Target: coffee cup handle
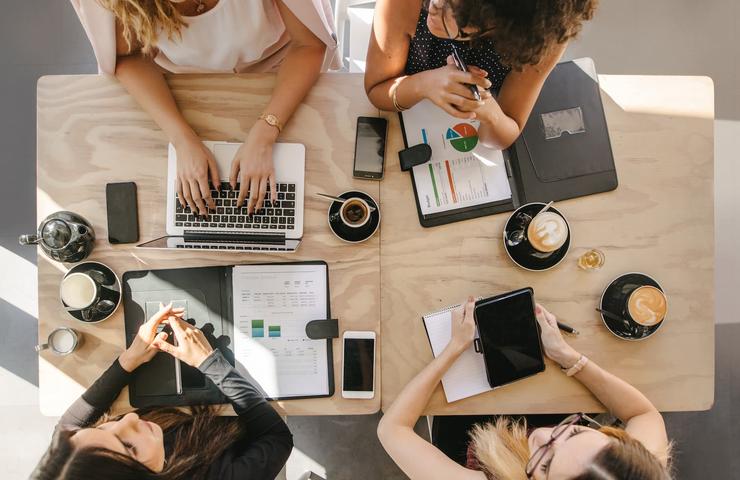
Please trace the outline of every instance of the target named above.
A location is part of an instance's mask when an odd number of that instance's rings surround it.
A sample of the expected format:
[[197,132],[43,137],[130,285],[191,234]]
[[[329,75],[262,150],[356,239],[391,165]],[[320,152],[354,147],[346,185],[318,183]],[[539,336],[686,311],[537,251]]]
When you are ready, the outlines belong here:
[[41,352],[41,351],[49,348],[49,344],[47,343],[42,343],[44,344],[39,344],[34,347],[36,352]]

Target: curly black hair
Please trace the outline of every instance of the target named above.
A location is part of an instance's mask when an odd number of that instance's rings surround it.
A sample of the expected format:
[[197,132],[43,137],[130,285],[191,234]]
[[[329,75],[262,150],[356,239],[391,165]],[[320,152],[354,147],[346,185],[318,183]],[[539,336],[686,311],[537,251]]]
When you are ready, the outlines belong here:
[[505,63],[513,69],[518,70],[525,66],[538,64],[551,48],[564,43],[573,38],[580,32],[583,22],[591,19],[597,6],[598,0],[447,0],[447,5],[461,29],[476,30],[484,37],[492,39],[497,52]]

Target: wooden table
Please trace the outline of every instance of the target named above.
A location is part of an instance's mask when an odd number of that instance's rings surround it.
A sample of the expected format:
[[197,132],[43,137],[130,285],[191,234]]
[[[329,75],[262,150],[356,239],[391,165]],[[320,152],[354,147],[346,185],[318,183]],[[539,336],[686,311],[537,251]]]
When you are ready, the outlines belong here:
[[[39,221],[57,210],[72,210],[90,220],[98,237],[90,260],[100,261],[112,267],[120,277],[127,270],[170,268],[275,261],[324,259],[329,262],[332,315],[340,320],[340,330],[373,330],[379,334],[380,312],[379,235],[361,245],[347,245],[332,235],[326,222],[327,201],[315,198],[314,192],[340,193],[345,190],[360,189],[379,199],[379,183],[352,180],[352,165],[356,116],[363,115],[377,116],[378,112],[365,98],[361,76],[354,75],[324,74],[280,136],[280,141],[303,143],[307,149],[304,241],[296,254],[273,255],[194,251],[149,251],[128,245],[112,246],[108,243],[105,207],[105,183],[134,180],[138,186],[140,238],[146,240],[164,235],[167,138],[115,79],[98,76],[58,76],[41,78],[38,85],[38,176],[37,193]],[[65,314],[58,298],[58,284],[68,267],[38,254],[39,295],[39,340],[45,339],[53,328],[65,325],[83,332],[86,344],[79,351],[67,357],[57,357],[47,351],[41,353],[39,377],[41,413],[58,416],[82,393],[124,349],[123,308],[101,324],[85,325]],[[188,122],[203,139],[243,141],[269,99],[276,78],[272,75],[170,76],[170,86]],[[372,400],[348,400],[341,398],[341,339],[333,340],[336,393],[330,398],[275,402],[280,413],[291,415],[334,414],[368,414],[378,411],[380,404],[380,367],[377,359],[376,397]],[[126,390],[113,405],[116,412],[130,409]]]
[[[508,213],[427,229],[419,225],[408,175],[400,172],[395,153],[403,147],[397,119],[393,116],[386,176],[381,186],[381,205],[384,221],[381,243],[381,318],[383,385],[382,407],[386,410],[402,389],[433,357],[419,316],[462,300],[468,295],[490,295],[532,285],[537,299],[562,319],[582,332],[579,338],[567,340],[597,363],[636,386],[663,411],[706,410],[712,406],[714,387],[714,319],[713,84],[707,77],[674,77],[601,76],[602,93],[620,185],[616,191],[558,203],[558,209],[568,217],[572,230],[572,248],[564,262],[549,272],[531,273],[514,266],[503,249],[502,232]],[[550,360],[544,373],[497,390],[447,405],[441,386],[436,390],[426,411],[432,414],[525,413],[599,411],[604,409],[580,383],[563,375]],[[639,343],[620,340],[608,332],[594,309],[605,286],[620,274],[637,270],[655,277],[667,291],[670,311],[660,332]],[[606,253],[606,263],[600,271],[584,272],[577,269],[576,258],[594,246]]]
[[[573,341],[576,348],[641,389],[662,410],[700,410],[712,407],[714,378],[713,88],[710,79],[693,77],[601,77],[603,96],[621,186],[614,192],[559,203],[559,209],[567,215],[573,231],[572,249],[567,259],[552,271],[531,274],[515,267],[502,250],[501,234],[506,214],[428,229],[418,225],[410,181],[399,169],[396,152],[403,147],[396,115],[386,114],[391,122],[385,179],[381,184],[351,179],[355,117],[379,114],[365,99],[360,75],[324,74],[280,139],[307,145],[306,237],[297,254],[273,256],[199,252],[146,252],[127,246],[110,247],[106,239],[104,188],[106,182],[135,180],[139,187],[141,239],[150,239],[164,231],[164,179],[166,175],[166,137],[115,81],[97,76],[47,77],[40,80],[38,95],[38,217],[66,208],[82,214],[94,224],[98,239],[91,259],[109,264],[120,276],[125,270],[322,258],[329,261],[333,311],[341,320],[342,329],[371,329],[381,334],[376,398],[371,401],[343,400],[338,392],[331,398],[275,403],[280,412],[292,415],[373,413],[391,404],[403,386],[432,359],[420,315],[462,300],[467,294],[487,295],[529,285],[535,288],[538,300],[583,333]],[[40,361],[40,403],[43,414],[59,415],[124,348],[122,311],[99,325],[83,325],[64,314],[57,297],[58,284],[67,267],[39,255],[39,340],[57,326],[66,325],[83,330],[87,342],[80,352],[65,359],[43,352]],[[275,80],[269,75],[233,76],[170,76],[171,86],[187,120],[204,139],[242,141],[266,102]],[[598,411],[604,408],[576,381],[564,377],[550,361],[546,373],[489,393],[447,405],[438,387],[427,412],[441,414]],[[621,273],[638,270],[653,275],[665,287],[671,304],[666,324],[656,336],[641,342],[622,341],[609,334],[593,309],[605,285]],[[338,192],[352,188],[364,189],[382,203],[383,225],[380,235],[359,246],[345,245],[330,234],[325,222],[326,205],[311,194],[318,191]],[[598,272],[578,271],[576,256],[594,246],[606,252],[606,265]],[[341,347],[335,340],[335,382],[340,389]],[[126,392],[114,405],[117,412],[129,408]]]

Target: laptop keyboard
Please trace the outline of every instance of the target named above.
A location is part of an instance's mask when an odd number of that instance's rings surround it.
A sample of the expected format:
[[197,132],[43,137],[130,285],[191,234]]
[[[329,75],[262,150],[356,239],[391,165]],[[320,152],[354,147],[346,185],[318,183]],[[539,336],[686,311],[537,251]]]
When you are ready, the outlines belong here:
[[244,200],[242,207],[236,207],[240,185],[234,190],[228,182],[222,182],[220,192],[212,188],[211,194],[216,206],[216,210],[209,213],[208,217],[199,216],[193,213],[188,206],[182,207],[179,200],[175,197],[175,226],[179,227],[190,228],[224,230],[241,230],[245,229],[256,230],[294,230],[296,213],[296,183],[277,183],[276,201],[270,201],[270,185],[267,186],[267,192],[262,208],[253,212],[251,216],[247,214],[247,204],[249,197]]

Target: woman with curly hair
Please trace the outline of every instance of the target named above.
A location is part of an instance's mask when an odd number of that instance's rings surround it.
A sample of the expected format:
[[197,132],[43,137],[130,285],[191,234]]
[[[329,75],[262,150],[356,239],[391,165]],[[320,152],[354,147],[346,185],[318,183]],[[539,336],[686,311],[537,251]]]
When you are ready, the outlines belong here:
[[406,386],[383,416],[378,428],[378,436],[385,449],[402,470],[413,480],[526,480],[671,480],[668,465],[670,447],[662,417],[648,399],[635,388],[604,370],[568,345],[561,336],[555,316],[538,304],[535,310],[545,354],[586,387],[617,417],[625,424],[624,430],[602,426],[585,414],[568,415],[556,426],[528,429],[526,420],[501,416],[490,422],[474,426],[469,432],[461,463],[456,462],[436,447],[428,443],[414,432],[414,426],[444,374],[455,361],[471,344],[475,336],[474,301],[471,296],[464,305],[453,312],[451,340],[441,355],[437,357]]
[[[181,319],[184,309],[173,309],[170,303],[142,325],[130,347],[119,356],[108,369],[62,416],[55,430],[51,445],[31,477],[35,480],[85,480],[90,479],[131,480],[266,479],[275,478],[287,460],[293,445],[292,436],[287,426],[256,388],[238,373],[218,350],[212,349],[203,332]],[[164,351],[204,373],[229,400],[238,417],[217,416],[215,407],[191,407],[189,412],[168,408],[141,410],[110,419],[105,414],[121,391],[129,382],[135,369],[152,358],[158,351]],[[161,323],[168,323],[177,341],[177,346],[167,343],[167,333],[156,331]]]
[[[562,56],[569,40],[579,33],[582,23],[592,17],[598,0],[378,0],[367,57],[365,80],[366,91],[371,102],[380,109],[402,111],[427,98],[455,118],[480,120],[479,139],[485,146],[501,149],[509,147],[522,131],[546,78]],[[458,71],[450,55],[454,47],[469,67],[469,73]],[[476,99],[466,84],[477,85],[481,99]]]

